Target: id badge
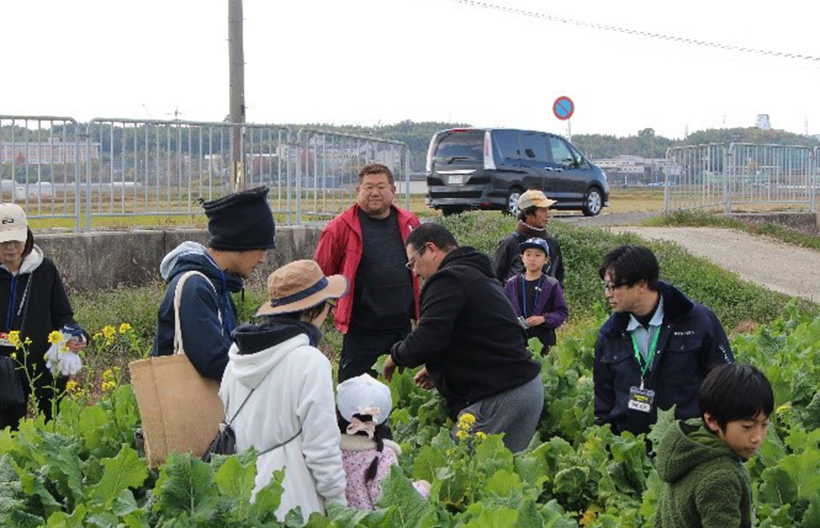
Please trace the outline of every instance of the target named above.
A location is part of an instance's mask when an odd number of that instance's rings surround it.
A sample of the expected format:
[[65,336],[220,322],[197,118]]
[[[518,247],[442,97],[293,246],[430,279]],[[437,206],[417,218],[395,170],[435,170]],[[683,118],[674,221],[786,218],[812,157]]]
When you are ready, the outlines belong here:
[[13,346],[9,340],[8,339],[8,332],[0,332],[0,347],[11,347]]
[[630,389],[630,395],[627,408],[641,412],[650,413],[651,411],[655,395],[655,391],[632,386]]

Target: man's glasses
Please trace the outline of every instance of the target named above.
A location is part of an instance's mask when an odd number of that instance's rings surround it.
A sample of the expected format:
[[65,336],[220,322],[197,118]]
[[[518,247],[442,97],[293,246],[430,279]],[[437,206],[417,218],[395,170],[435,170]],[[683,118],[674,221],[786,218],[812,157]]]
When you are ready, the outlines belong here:
[[426,246],[423,246],[411,256],[405,266],[408,270],[413,271],[415,262],[418,257],[422,255],[426,248]]
[[617,289],[627,285],[625,283],[615,284],[605,281],[601,281],[601,285],[603,289],[607,292],[613,292]]

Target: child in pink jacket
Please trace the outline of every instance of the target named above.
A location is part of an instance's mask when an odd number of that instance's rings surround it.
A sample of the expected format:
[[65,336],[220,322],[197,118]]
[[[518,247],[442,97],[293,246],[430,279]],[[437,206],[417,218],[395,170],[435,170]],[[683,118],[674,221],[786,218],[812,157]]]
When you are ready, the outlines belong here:
[[[389,388],[366,373],[357,377],[349,379],[339,384],[337,391],[337,406],[339,426],[341,431],[341,446],[343,465],[346,475],[346,496],[349,507],[366,510],[374,510],[381,494],[381,482],[389,474],[391,466],[398,464],[398,457],[401,453],[400,447],[390,439],[392,435],[386,422],[393,406]],[[414,482],[415,489],[426,498],[429,494],[430,484],[425,481]]]

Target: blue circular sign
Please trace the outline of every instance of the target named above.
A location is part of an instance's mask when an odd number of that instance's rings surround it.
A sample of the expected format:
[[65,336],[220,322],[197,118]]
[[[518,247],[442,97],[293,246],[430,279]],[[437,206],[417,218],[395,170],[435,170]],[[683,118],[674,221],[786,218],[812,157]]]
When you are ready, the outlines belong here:
[[561,120],[566,120],[572,117],[574,110],[574,103],[569,97],[565,96],[559,96],[554,103],[553,108],[554,115]]

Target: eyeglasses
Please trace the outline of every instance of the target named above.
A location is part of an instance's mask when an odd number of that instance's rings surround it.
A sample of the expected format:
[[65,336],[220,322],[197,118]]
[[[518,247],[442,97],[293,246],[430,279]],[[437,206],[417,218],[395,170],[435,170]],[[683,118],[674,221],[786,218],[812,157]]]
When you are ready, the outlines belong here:
[[405,266],[408,270],[413,271],[415,262],[418,257],[421,256],[426,249],[426,246],[423,246],[411,256]]
[[613,292],[617,289],[627,285],[625,283],[615,284],[610,283],[606,281],[601,281],[601,285],[603,289],[607,292]]

